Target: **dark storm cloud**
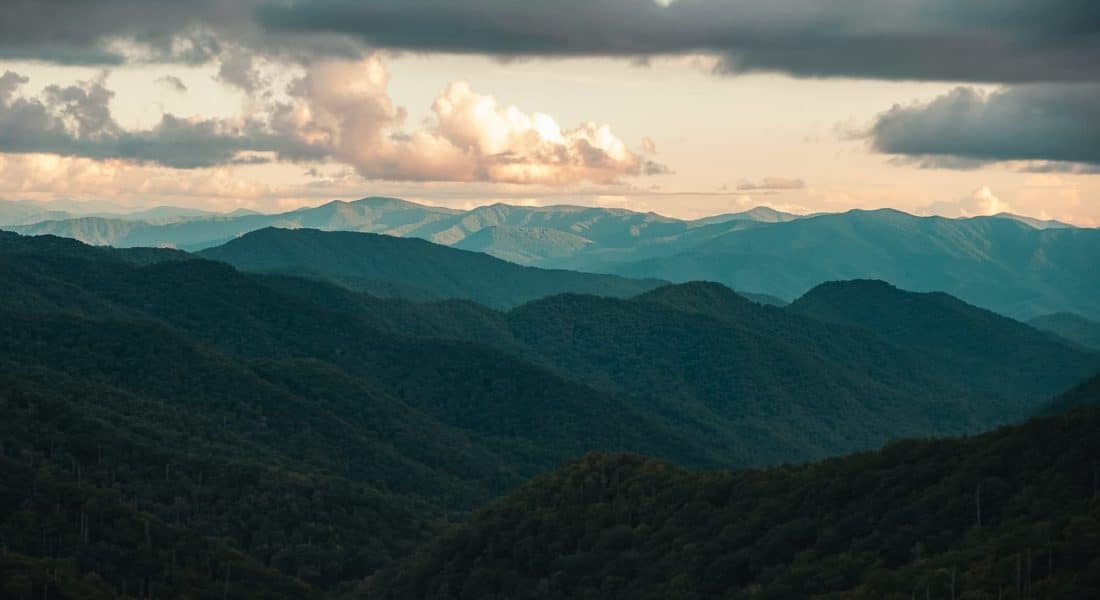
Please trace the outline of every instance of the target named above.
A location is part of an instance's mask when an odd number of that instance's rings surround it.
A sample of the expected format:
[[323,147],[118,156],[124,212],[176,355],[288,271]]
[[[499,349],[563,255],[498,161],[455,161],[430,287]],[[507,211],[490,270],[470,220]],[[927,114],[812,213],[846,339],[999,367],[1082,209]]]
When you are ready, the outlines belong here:
[[1028,170],[1069,171],[1090,170],[1079,165],[1100,165],[1100,84],[1033,84],[1005,88],[987,95],[968,87],[960,87],[925,104],[905,106],[898,105],[878,116],[868,134],[873,148],[881,152],[899,155],[921,166],[944,168],[966,168],[997,161],[1041,161]]
[[108,106],[113,94],[99,82],[86,82],[79,85],[46,87],[40,97],[29,98],[17,95],[18,88],[27,82],[27,78],[9,71],[0,76],[0,152],[21,153],[44,153],[100,159],[120,159],[179,168],[196,168],[241,162],[257,162],[256,153],[269,153],[283,158],[298,159],[321,158],[324,153],[289,137],[275,134],[262,122],[231,123],[214,119],[183,119],[167,114],[154,128],[137,131],[123,130],[111,116]]
[[147,50],[149,60],[176,62],[205,62],[221,52],[217,33],[247,29],[251,12],[249,3],[224,0],[5,0],[0,15],[0,59],[22,59],[71,64],[117,64],[126,60],[113,41],[137,42]]
[[373,48],[485,54],[499,56],[646,56],[695,52],[717,53],[724,58],[719,71],[779,71],[801,76],[850,76],[874,78],[1006,82],[1100,80],[1100,2],[1089,0],[821,0],[677,0],[665,7],[652,0],[463,0],[129,0],[8,0],[0,17],[0,58],[32,58],[54,62],[107,63],[123,60],[110,40],[123,39],[141,42],[150,52],[149,60],[204,61],[223,52],[226,46],[243,46],[254,52],[305,58],[334,55],[346,57]]
[[374,47],[511,56],[639,56],[711,51],[726,57],[719,70],[733,72],[768,70],[803,76],[852,76],[873,78],[1012,82],[1100,80],[1100,3],[1090,0],[821,0],[678,0],[665,7],[651,0],[558,0],[554,2],[521,2],[514,0],[315,0],[268,3],[259,9],[260,24],[272,31],[337,33],[347,35]]

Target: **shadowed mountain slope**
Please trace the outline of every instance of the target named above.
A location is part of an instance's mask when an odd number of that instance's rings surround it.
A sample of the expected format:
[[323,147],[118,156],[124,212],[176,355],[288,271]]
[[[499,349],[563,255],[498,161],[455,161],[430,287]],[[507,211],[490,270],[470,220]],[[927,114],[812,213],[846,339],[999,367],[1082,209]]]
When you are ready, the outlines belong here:
[[1095,456],[1100,455],[1100,410],[1091,409],[963,439],[893,443],[881,450],[800,467],[753,471],[694,473],[643,457],[593,454],[537,479],[483,511],[472,520],[367,581],[360,593],[367,598],[537,599],[570,597],[629,598],[896,598],[925,597],[956,598],[1092,597],[1100,587],[1100,497]]

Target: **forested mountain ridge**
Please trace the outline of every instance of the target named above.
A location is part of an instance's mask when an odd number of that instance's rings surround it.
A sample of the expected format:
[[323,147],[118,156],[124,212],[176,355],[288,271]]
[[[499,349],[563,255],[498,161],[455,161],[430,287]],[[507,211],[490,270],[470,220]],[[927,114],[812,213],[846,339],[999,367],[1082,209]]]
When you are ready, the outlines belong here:
[[1025,319],[1052,312],[1067,311],[1100,318],[1100,275],[1092,266],[1091,257],[1100,255],[1100,229],[1076,228],[1037,229],[1013,219],[990,217],[955,219],[916,216],[886,209],[811,216],[784,223],[755,227],[721,235],[680,253],[599,267],[585,264],[582,268],[634,277],[652,277],[672,281],[713,280],[733,288],[771,294],[783,298],[795,298],[824,281],[877,278],[911,291],[944,291],[965,301],[1016,318]]
[[56,234],[113,246],[170,246],[188,250],[209,248],[266,227],[365,232],[419,238],[454,247],[475,250],[526,265],[683,282],[695,280],[716,280],[734,289],[766,294],[789,301],[824,281],[866,278],[887,280],[908,290],[947,292],[968,302],[1023,320],[1055,312],[1073,312],[1091,318],[1100,318],[1094,298],[1100,295],[1100,279],[1086,258],[1100,254],[1100,229],[1074,227],[1006,214],[967,218],[920,217],[889,209],[800,216],[759,209],[690,221],[618,209],[565,206],[531,207],[497,204],[464,211],[421,205],[392,198],[367,198],[351,202],[336,202],[274,215],[247,214],[203,216],[163,222],[95,217],[6,226],[23,234]]
[[[788,310],[754,303],[718,284],[698,283],[664,286],[629,300],[578,295],[551,296],[502,313],[464,302],[420,303],[375,299],[324,286],[304,286],[289,278],[267,278],[265,282],[287,293],[310,293],[317,302],[354,312],[381,330],[483,342],[541,364],[594,387],[644,398],[657,397],[675,406],[674,414],[690,411],[698,420],[736,431],[737,451],[757,465],[872,447],[896,436],[958,433],[981,430],[1030,415],[1041,402],[1100,368],[1100,356],[1065,345],[1024,325],[972,308],[982,319],[950,322],[967,343],[988,344],[990,349],[961,364],[956,355],[964,350],[948,345],[939,353],[913,340],[860,326],[825,322]],[[885,296],[883,310],[909,318]],[[998,327],[984,327],[990,318]]]
[[603,599],[808,598],[1088,598],[1100,590],[1100,490],[1097,486],[1100,450],[1100,409],[1093,408],[1035,421],[970,438],[892,443],[881,450],[803,466],[754,471],[695,473],[635,455],[592,454],[539,478],[482,511],[470,521],[371,578],[359,589],[360,597],[372,599],[452,598],[457,599],[599,598]]
[[715,435],[688,435],[621,401],[484,346],[401,337],[371,329],[351,315],[299,300],[216,262],[177,259],[177,253],[138,252],[145,260],[133,262],[129,251],[109,251],[55,238],[29,239],[0,235],[0,377],[3,381],[3,484],[0,488],[3,586],[58,598],[113,597],[120,593],[162,595],[169,588],[202,597],[303,596],[367,574],[428,535],[447,514],[458,515],[532,475],[592,447],[639,448],[689,463],[720,464],[731,459],[710,447]]
[[1078,407],[1094,405],[1100,405],[1100,373],[1089,380],[1050,400],[1042,406],[1038,413],[1044,415],[1051,415],[1064,414]]
[[610,275],[601,275],[518,266],[485,254],[449,248],[421,240],[352,232],[325,232],[318,230],[289,230],[269,228],[247,234],[222,246],[202,251],[199,256],[228,263],[246,271],[297,274],[330,280],[360,291],[377,293],[381,282],[422,290],[437,297],[470,299],[492,307],[509,307],[549,295],[568,292],[589,293],[613,296],[632,296],[662,284],[653,280],[633,280]]
[[409,552],[470,510],[536,474],[590,450],[638,452],[699,468],[798,461],[877,444],[882,438],[975,430],[1033,406],[1028,397],[969,391],[942,377],[933,364],[864,328],[823,322],[780,308],[761,306],[712,283],[662,287],[630,300],[572,294],[549,296],[503,313],[468,301],[418,302],[379,299],[331,284],[286,276],[245,274],[228,265],[170,250],[93,248],[65,238],[0,235],[0,398],[4,415],[0,494],[0,585],[57,598],[112,597],[122,592],[157,596],[176,588],[196,597],[295,597],[333,593]]
[[[888,340],[937,358],[953,379],[966,381],[968,386],[994,389],[999,381],[1020,389],[1029,389],[1040,395],[1049,395],[1051,391],[1069,386],[1073,383],[1056,375],[1066,364],[1080,360],[1080,353],[1063,340],[1012,319],[969,304],[942,292],[921,293],[902,290],[886,282],[871,279],[823,283],[790,304],[787,310],[822,320],[865,328]],[[1090,366],[1086,360],[1077,377],[1086,376]]]

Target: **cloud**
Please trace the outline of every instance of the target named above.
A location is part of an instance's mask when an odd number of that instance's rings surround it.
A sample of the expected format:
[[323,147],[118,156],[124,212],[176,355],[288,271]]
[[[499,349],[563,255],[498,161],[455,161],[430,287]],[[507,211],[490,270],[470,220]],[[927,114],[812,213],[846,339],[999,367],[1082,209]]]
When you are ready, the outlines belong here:
[[1100,49],[1094,38],[1100,23],[1100,6],[1091,0],[1013,0],[899,1],[861,0],[776,0],[764,3],[753,0],[683,0],[666,4],[647,0],[563,0],[556,2],[518,2],[514,0],[470,0],[458,3],[447,0],[318,0],[264,4],[258,12],[261,25],[271,31],[302,33],[319,32],[344,35],[374,47],[419,51],[488,54],[506,56],[638,56],[705,53],[721,54],[720,72],[779,71],[801,76],[853,76],[870,78],[1008,82],[1097,80]]
[[407,133],[402,128],[406,112],[393,105],[386,91],[389,76],[376,56],[360,61],[330,61],[318,64],[293,86],[294,103],[280,107],[275,122],[278,131],[324,151],[357,169],[364,177],[395,180],[476,181],[528,184],[557,184],[584,181],[610,183],[623,176],[659,173],[662,167],[633,153],[607,126],[586,122],[573,129],[562,129],[551,116],[541,113],[526,113],[516,107],[500,105],[494,97],[478,93],[465,82],[450,83],[432,103],[433,119],[424,127]]
[[791,190],[801,189],[805,188],[805,182],[799,179],[776,177],[767,177],[758,181],[744,180],[738,183],[737,190],[742,191],[753,191],[760,190],[764,191]]
[[472,53],[498,56],[615,56],[645,59],[654,55],[719,55],[717,72],[777,71],[807,77],[846,76],[870,78],[1006,82],[1099,80],[1100,45],[1094,40],[1100,25],[1100,6],[1092,0],[893,0],[774,0],[766,3],[753,0],[560,0],[554,3],[508,0],[191,0],[8,0],[0,27],[0,57],[82,64],[114,64],[129,60],[209,62],[234,45],[255,53],[311,60],[361,57],[378,48],[433,52]]
[[433,119],[422,127],[406,132],[404,109],[394,105],[387,92],[389,75],[377,55],[360,60],[331,60],[312,63],[279,100],[272,100],[271,90],[246,90],[260,107],[236,119],[185,118],[165,113],[156,126],[146,130],[125,130],[113,118],[108,107],[113,94],[100,80],[68,86],[49,86],[36,98],[16,94],[27,79],[10,71],[0,77],[0,153],[46,153],[97,159],[115,159],[180,168],[195,168],[270,161],[315,162],[334,160],[355,168],[363,176],[374,179],[418,181],[495,182],[523,184],[612,183],[625,176],[666,173],[668,168],[635,154],[608,126],[585,122],[572,129],[561,128],[550,115],[524,112],[514,106],[502,106],[492,96],[481,94],[462,81],[449,84],[432,105]]
[[936,202],[925,206],[920,207],[916,210],[917,214],[928,215],[937,215],[955,218],[962,217],[988,216],[1004,213],[1017,213],[1015,209],[992,192],[988,186],[982,186],[967,196],[953,200]]
[[156,80],[156,83],[164,86],[172,91],[179,93],[185,93],[189,90],[187,87],[179,77],[169,75],[161,77]]
[[255,65],[255,61],[252,54],[242,49],[237,49],[224,55],[221,60],[217,77],[221,81],[227,84],[238,88],[246,92],[254,92],[264,83]]
[[1034,84],[1003,88],[988,94],[968,87],[959,87],[927,103],[904,106],[897,105],[878,116],[867,134],[872,147],[880,152],[898,155],[905,160],[927,167],[966,169],[1002,161],[1041,161],[1032,169],[1066,170],[1073,164],[1100,166],[1100,84]]
[[15,94],[28,79],[9,71],[0,77],[0,152],[17,153],[43,153],[99,159],[120,159],[181,168],[196,168],[240,162],[242,153],[265,152],[292,159],[321,158],[310,146],[275,134],[261,122],[248,119],[235,120],[183,118],[166,113],[156,126],[147,130],[131,131],[123,129],[112,117],[108,105],[114,93],[105,88],[102,81],[90,81],[64,87],[55,85],[47,86],[39,97],[26,98]]

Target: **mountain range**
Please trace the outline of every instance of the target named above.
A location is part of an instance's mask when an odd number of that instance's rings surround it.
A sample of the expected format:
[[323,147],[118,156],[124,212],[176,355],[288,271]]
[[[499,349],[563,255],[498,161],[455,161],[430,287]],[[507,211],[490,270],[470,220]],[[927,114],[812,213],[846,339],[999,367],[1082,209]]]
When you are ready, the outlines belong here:
[[1037,329],[1053,333],[1065,339],[1089,348],[1100,349],[1100,322],[1094,321],[1073,313],[1056,313],[1041,316],[1028,320],[1028,323]]
[[420,238],[440,244],[489,254],[518,264],[678,282],[712,280],[736,289],[791,301],[823,281],[866,278],[885,280],[912,291],[944,291],[971,303],[1021,320],[1064,311],[1100,320],[1100,275],[1092,269],[1090,257],[1100,255],[1100,231],[1004,214],[962,219],[919,217],[891,210],[797,216],[763,208],[691,221],[623,210],[567,206],[527,207],[497,204],[464,211],[421,205],[390,198],[368,198],[353,202],[337,202],[276,215],[245,214],[191,217],[164,222],[87,216],[6,227],[24,234],[55,234],[99,245],[165,247],[198,250],[220,245],[249,232],[269,227],[352,231]]
[[[359,233],[265,228],[198,256],[170,249],[92,247],[66,238],[0,233],[0,400],[4,414],[0,453],[0,580],[19,593],[84,598],[142,595],[306,597],[354,591],[353,584],[442,537],[472,511],[536,475],[589,451],[640,453],[694,469],[763,467],[873,448],[895,438],[974,433],[1047,409],[1045,401],[1100,369],[1100,354],[945,295],[908,292],[880,282],[856,281],[822,285],[786,307],[756,303],[716,283],[663,284],[530,268],[425,241]],[[418,290],[433,300],[377,297],[359,291],[363,281],[390,289]],[[482,287],[500,309],[470,301]],[[561,285],[591,285],[584,295]],[[550,294],[524,303],[522,294]],[[240,262],[241,270],[214,258]]]

